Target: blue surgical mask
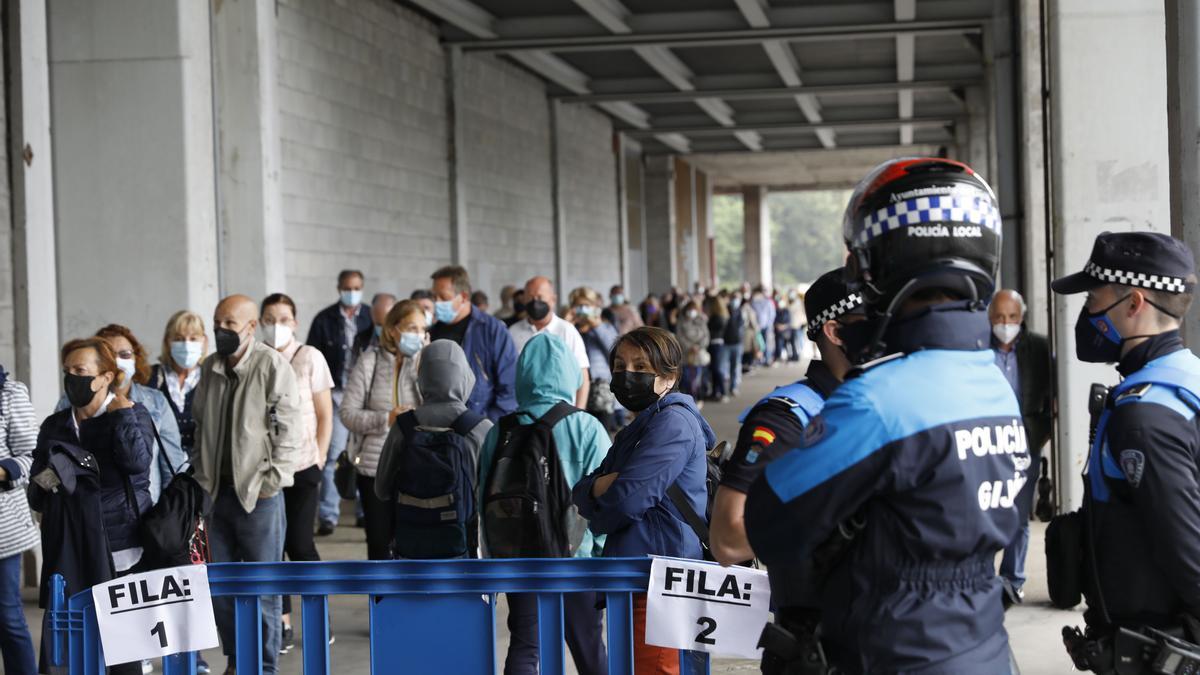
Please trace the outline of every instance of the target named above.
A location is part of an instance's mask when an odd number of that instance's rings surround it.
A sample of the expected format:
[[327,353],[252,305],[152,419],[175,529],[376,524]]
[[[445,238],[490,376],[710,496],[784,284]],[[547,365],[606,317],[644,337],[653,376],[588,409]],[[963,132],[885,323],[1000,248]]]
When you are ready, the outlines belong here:
[[170,354],[173,361],[179,366],[185,369],[190,369],[196,366],[201,360],[203,349],[203,343],[198,341],[172,341],[170,345]]
[[343,307],[356,307],[361,304],[363,294],[361,290],[344,290],[340,292],[340,302]]
[[374,335],[377,339],[381,337],[383,329],[383,325],[374,325]]
[[411,357],[422,349],[424,345],[424,336],[420,333],[410,333],[406,332],[401,334],[397,344],[399,350],[403,355]]
[[457,317],[457,310],[455,309],[453,300],[448,301],[439,301],[435,302],[435,318],[438,322],[445,323],[450,323]]
[[622,305],[625,301],[625,297],[621,294],[614,294],[611,298],[611,303],[614,305]]

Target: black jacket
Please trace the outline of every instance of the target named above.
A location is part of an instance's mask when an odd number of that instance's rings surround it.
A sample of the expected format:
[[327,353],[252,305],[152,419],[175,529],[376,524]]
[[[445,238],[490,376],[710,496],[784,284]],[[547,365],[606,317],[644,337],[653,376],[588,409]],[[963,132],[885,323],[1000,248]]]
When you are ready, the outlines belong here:
[[30,477],[36,477],[48,468],[61,484],[55,491],[44,490],[37,482],[31,482],[28,491],[31,507],[41,515],[43,561],[39,587],[39,607],[48,608],[51,575],[63,574],[69,595],[114,578],[110,545],[104,534],[100,494],[100,468],[94,456],[73,442],[51,441],[44,445],[39,441]]
[[1038,454],[1050,437],[1052,429],[1052,388],[1053,366],[1050,346],[1045,336],[1023,330],[1016,347],[1017,364],[1020,381],[1019,401],[1031,454]]
[[[141,517],[152,505],[149,489],[149,469],[152,461],[155,438],[152,418],[142,405],[136,403],[130,408],[110,411],[81,423],[78,438],[71,420],[72,409],[61,410],[45,419],[40,430],[31,475],[35,475],[50,462],[52,446],[66,444],[79,446],[95,458],[99,474],[99,496],[103,527],[112,552],[140,546],[138,527]],[[43,539],[49,538],[43,527]]]
[[[336,390],[341,388],[345,369],[349,367],[345,357],[354,344],[346,345],[341,303],[335,303],[320,311],[314,318],[307,339],[308,344],[320,350],[329,366]],[[374,330],[369,306],[361,303],[356,317],[357,327],[356,338],[360,332]]]

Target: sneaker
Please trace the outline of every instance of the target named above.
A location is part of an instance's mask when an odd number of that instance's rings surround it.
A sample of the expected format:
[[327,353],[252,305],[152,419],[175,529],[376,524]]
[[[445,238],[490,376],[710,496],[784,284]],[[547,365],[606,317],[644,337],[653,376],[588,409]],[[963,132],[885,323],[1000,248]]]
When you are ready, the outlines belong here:
[[202,658],[198,657],[196,671],[198,675],[208,675],[211,671],[209,666],[206,661]]
[[294,647],[294,632],[291,626],[283,626],[281,633],[281,645],[279,651],[279,655],[284,655],[290,652]]
[[365,516],[357,516],[355,522],[355,527],[361,529],[365,528],[366,523]]
[[142,660],[141,665],[141,670],[144,675],[148,675],[154,671],[153,663],[149,660]]
[[1025,596],[1023,589],[1019,587],[1015,587],[1010,580],[1001,578],[1003,594],[1002,597],[1002,605],[1005,611],[1013,606],[1022,604]]
[[335,635],[331,632],[329,636],[329,640],[327,644],[332,645],[334,644],[336,639]]
[[334,533],[335,527],[333,524],[323,522],[320,523],[316,533],[317,536],[328,536]]

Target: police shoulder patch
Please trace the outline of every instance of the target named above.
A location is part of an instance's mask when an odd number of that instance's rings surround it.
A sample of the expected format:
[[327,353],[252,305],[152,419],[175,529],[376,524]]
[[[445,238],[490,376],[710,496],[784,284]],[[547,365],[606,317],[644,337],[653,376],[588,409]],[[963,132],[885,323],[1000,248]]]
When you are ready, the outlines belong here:
[[745,456],[745,462],[748,464],[752,464],[756,463],[761,454],[762,448],[759,444],[754,444],[747,452]]
[[1145,462],[1145,456],[1142,451],[1134,449],[1126,449],[1121,451],[1119,458],[1121,468],[1127,480],[1132,487],[1138,487],[1144,474]]
[[1132,387],[1117,397],[1116,402],[1123,402],[1128,400],[1142,398],[1152,387],[1154,383],[1146,383],[1144,384]]

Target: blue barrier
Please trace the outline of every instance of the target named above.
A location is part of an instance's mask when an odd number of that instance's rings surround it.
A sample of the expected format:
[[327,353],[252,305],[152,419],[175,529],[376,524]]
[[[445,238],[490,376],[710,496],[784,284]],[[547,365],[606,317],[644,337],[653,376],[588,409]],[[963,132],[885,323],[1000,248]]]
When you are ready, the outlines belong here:
[[[371,666],[372,673],[495,673],[495,601],[498,593],[532,593],[538,598],[541,674],[558,675],[564,672],[563,593],[602,592],[607,604],[607,635],[610,675],[633,675],[632,595],[647,589],[651,562],[650,558],[600,558],[584,559],[292,562],[268,563],[216,563],[207,567],[211,596],[234,598],[237,642],[236,665],[239,674],[262,672],[260,595],[299,595],[302,599],[303,674],[324,675],[330,672],[328,602],[329,595],[369,595]],[[105,672],[91,589],[66,597],[65,581],[56,574],[51,580],[50,608],[51,662],[61,666],[66,661],[72,675],[101,675]],[[708,675],[710,661],[705,653],[680,651],[680,675]],[[163,658],[163,675],[195,675],[195,653]]]

